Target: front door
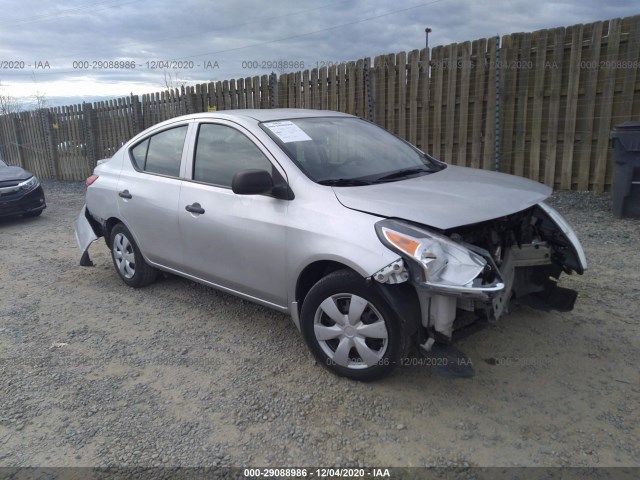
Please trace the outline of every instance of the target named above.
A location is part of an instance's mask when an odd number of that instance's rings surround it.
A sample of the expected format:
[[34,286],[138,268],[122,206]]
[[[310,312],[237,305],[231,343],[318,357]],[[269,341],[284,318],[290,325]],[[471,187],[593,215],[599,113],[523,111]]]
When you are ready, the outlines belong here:
[[287,201],[274,198],[268,195],[235,195],[231,189],[231,181],[237,171],[249,168],[263,169],[271,172],[274,167],[267,151],[254,140],[250,133],[231,123],[200,123],[197,134],[191,176],[187,174],[180,193],[180,204],[178,216],[181,239],[183,264],[187,273],[229,289],[281,307],[287,304],[285,275],[286,267],[285,249]]

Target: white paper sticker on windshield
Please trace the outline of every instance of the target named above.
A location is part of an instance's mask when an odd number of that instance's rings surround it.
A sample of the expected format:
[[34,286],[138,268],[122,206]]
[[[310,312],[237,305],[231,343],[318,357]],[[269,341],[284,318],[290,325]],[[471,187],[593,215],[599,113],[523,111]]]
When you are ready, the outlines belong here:
[[306,133],[291,121],[276,121],[274,122],[270,122],[263,124],[270,130],[284,143],[288,143],[302,141],[308,141],[312,140]]

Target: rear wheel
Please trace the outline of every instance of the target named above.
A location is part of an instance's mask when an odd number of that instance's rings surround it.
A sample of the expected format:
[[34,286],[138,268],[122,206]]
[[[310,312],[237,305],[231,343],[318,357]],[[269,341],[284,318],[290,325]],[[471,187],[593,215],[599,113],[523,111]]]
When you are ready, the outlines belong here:
[[369,287],[361,276],[349,270],[342,270],[330,274],[319,281],[309,292],[304,301],[301,314],[301,329],[306,342],[312,352],[321,364],[336,374],[356,380],[374,380],[389,374],[395,367],[404,353],[408,342],[404,335],[402,326],[395,313],[373,289]]
[[153,282],[158,274],[158,270],[148,265],[145,261],[129,230],[123,224],[119,223],[111,230],[111,254],[115,268],[121,279],[130,287],[137,288],[145,286]]

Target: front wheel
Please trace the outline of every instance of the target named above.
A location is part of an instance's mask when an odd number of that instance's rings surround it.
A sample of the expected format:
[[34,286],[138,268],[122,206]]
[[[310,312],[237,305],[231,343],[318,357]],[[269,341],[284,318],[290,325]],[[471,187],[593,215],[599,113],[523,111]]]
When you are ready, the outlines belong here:
[[137,288],[147,285],[153,282],[157,276],[158,271],[146,263],[130,232],[123,224],[119,223],[112,229],[111,236],[111,254],[115,268],[121,279],[130,287]]
[[401,324],[396,315],[381,297],[356,273],[348,270],[341,270],[330,274],[322,279],[312,287],[304,301],[301,314],[301,329],[306,343],[319,362],[334,373],[356,380],[368,381],[380,378],[390,373],[398,363],[408,343]]

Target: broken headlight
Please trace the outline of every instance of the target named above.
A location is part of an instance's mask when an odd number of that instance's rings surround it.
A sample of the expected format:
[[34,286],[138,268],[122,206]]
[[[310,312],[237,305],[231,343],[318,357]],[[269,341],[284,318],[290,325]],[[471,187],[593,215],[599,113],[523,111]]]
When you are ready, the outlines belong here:
[[420,275],[419,281],[425,281],[430,284],[446,286],[471,287],[474,280],[483,270],[487,263],[483,257],[456,243],[445,236],[412,225],[402,221],[387,219],[375,223],[376,232],[383,244],[400,255],[418,268],[410,269]]

